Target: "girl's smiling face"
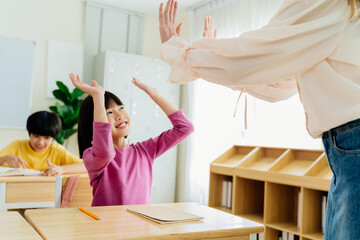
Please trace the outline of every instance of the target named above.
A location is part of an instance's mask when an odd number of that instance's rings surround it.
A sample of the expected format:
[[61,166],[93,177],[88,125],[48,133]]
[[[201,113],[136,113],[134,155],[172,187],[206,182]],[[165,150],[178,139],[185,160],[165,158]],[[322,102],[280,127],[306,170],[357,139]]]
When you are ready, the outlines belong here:
[[106,109],[106,113],[108,121],[112,126],[112,135],[113,139],[117,139],[128,136],[130,125],[130,119],[128,114],[126,110],[125,109],[124,105],[118,105],[113,102],[112,102],[109,108]]

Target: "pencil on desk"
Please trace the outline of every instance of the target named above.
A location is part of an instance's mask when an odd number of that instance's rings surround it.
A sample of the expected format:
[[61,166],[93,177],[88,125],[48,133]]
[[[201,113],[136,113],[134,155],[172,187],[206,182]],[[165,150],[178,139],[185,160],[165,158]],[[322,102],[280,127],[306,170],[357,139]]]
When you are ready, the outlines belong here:
[[101,220],[99,217],[92,213],[88,211],[83,208],[78,206],[78,209],[88,215],[97,220]]
[[29,166],[26,166],[27,169],[31,169],[36,171],[40,171],[36,169]]

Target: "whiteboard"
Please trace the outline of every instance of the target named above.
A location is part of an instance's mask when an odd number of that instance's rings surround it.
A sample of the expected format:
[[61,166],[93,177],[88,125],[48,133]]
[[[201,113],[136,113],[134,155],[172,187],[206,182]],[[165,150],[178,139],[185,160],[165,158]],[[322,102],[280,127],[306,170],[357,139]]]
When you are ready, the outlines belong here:
[[31,90],[33,74],[35,47],[35,43],[30,41],[20,40],[12,38],[0,37],[0,114],[0,128],[25,128],[27,119],[30,114],[31,108]]

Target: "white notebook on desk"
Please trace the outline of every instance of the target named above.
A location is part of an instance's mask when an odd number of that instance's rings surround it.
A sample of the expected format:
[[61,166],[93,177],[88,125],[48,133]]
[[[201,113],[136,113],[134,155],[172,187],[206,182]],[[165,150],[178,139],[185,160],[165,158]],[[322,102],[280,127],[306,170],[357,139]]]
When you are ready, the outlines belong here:
[[11,176],[24,176],[39,175],[43,174],[43,172],[39,170],[28,169],[20,168],[1,167],[0,167],[0,177]]
[[138,205],[134,206],[127,207],[127,211],[131,212],[135,214],[156,222],[162,224],[176,223],[187,222],[198,221],[203,219],[203,217],[198,216],[172,207],[152,205]]

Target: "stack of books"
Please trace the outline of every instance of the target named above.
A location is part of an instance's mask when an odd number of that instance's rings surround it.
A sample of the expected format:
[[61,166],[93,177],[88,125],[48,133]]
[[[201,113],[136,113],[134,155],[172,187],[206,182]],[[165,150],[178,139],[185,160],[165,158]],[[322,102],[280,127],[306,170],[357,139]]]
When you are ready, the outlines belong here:
[[284,232],[286,231],[283,231],[279,232],[278,240],[299,240],[299,236],[297,235],[292,234],[294,233]]
[[249,240],[264,240],[264,233],[259,233],[257,234],[251,234]]
[[232,204],[232,181],[230,180],[223,180],[222,185],[222,199],[221,204],[222,206],[227,208],[231,208]]

